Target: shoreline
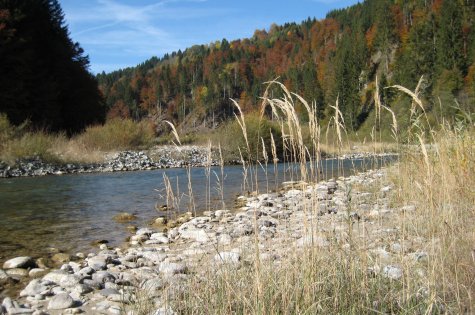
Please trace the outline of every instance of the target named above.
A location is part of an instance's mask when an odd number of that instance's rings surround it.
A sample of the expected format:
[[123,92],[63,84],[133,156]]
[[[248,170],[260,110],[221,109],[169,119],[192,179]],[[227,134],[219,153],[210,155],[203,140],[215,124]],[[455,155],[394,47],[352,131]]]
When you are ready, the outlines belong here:
[[[148,227],[138,229],[128,242],[129,247],[112,249],[103,244],[97,253],[75,255],[73,261],[64,263],[59,269],[27,271],[41,277],[32,280],[21,292],[16,301],[6,298],[3,302],[4,309],[23,308],[25,313],[42,314],[58,314],[66,309],[72,313],[83,311],[89,313],[119,314],[123,307],[133,307],[134,291],[149,290],[156,310],[161,310],[162,314],[172,314],[163,298],[165,290],[175,290],[194,274],[198,274],[204,270],[203,265],[217,267],[227,265],[238,266],[251,259],[249,251],[257,240],[260,245],[261,259],[271,263],[277,263],[286,257],[290,250],[303,250],[308,246],[329,247],[331,230],[341,230],[349,219],[356,224],[365,223],[369,232],[375,232],[375,238],[387,232],[375,223],[383,220],[391,225],[391,217],[416,210],[413,204],[395,210],[389,207],[389,199],[392,189],[387,179],[387,169],[372,170],[352,176],[309,184],[295,183],[277,192],[237,197],[238,209],[206,211],[198,217],[190,218],[177,227],[165,231]],[[403,271],[400,266],[392,264],[391,259],[402,245],[394,242],[385,247],[377,242],[367,253],[384,259],[374,271],[392,279],[400,277]],[[427,255],[423,250],[423,244],[419,244],[418,248],[405,256],[416,257],[415,262],[426,259]],[[357,200],[358,208],[350,207],[348,199],[348,187],[361,185],[361,191],[350,191],[353,200]],[[320,229],[309,234],[302,223],[307,219]],[[312,196],[319,200],[317,204],[309,204],[303,196]],[[368,192],[372,186],[379,187],[375,194]],[[55,309],[57,303],[64,308]],[[388,234],[398,233],[393,229]],[[35,265],[30,259],[30,267]],[[382,248],[392,248],[388,251]]]
[[[205,147],[199,146],[183,146],[179,149],[168,146],[162,146],[148,150],[136,151],[129,150],[106,154],[104,163],[69,163],[57,164],[45,162],[38,158],[27,159],[18,161],[16,167],[9,166],[4,162],[0,162],[0,178],[30,177],[53,175],[96,173],[103,173],[127,171],[138,171],[162,169],[172,168],[197,167],[204,167],[208,165],[215,166],[219,165],[215,158],[208,162],[208,153]],[[178,155],[182,155],[181,159]],[[157,156],[153,158],[150,156]]]
[[[83,174],[137,171],[142,171],[162,169],[194,167],[221,166],[214,152],[210,161],[208,161],[209,153],[207,147],[194,145],[186,145],[179,147],[169,145],[152,148],[148,150],[136,151],[129,150],[106,154],[104,163],[71,163],[55,164],[42,161],[39,157],[28,159],[20,160],[15,167],[10,166],[0,160],[0,178],[34,177],[56,175]],[[338,156],[324,156],[321,160],[344,159],[357,159],[375,157],[394,156],[398,153],[355,152]],[[236,160],[224,161],[224,166],[240,165],[240,162]]]

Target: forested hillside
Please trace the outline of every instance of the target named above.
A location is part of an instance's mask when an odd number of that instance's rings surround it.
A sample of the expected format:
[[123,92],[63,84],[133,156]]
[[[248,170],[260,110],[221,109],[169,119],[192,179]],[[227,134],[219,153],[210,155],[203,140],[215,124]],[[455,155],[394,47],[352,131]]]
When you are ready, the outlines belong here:
[[268,30],[256,30],[252,38],[230,41],[224,39],[211,44],[199,45],[158,58],[154,57],[135,67],[97,76],[108,107],[108,117],[129,117],[140,119],[147,116],[166,118],[188,128],[201,124],[211,126],[231,116],[234,110],[230,98],[236,99],[246,112],[255,109],[265,88],[264,82],[277,78],[291,90],[316,103],[320,119],[327,120],[329,108],[338,99],[348,127],[358,131],[372,113],[376,76],[380,85],[383,103],[392,107],[397,115],[400,108],[408,108],[410,100],[393,89],[382,89],[386,86],[399,84],[413,90],[423,75],[419,96],[423,98],[425,108],[433,119],[445,118],[452,119],[462,111],[475,112],[475,34],[474,30],[475,0],[367,0],[348,8],[330,12],[323,21],[310,18],[298,24],[271,25]]
[[66,131],[71,134],[80,131],[88,125],[104,121],[105,112],[101,96],[98,89],[96,79],[88,71],[89,60],[78,43],[74,43],[70,38],[62,10],[57,0],[0,0],[0,113],[6,114],[11,122],[17,125],[29,120],[35,129],[44,129],[52,131]]

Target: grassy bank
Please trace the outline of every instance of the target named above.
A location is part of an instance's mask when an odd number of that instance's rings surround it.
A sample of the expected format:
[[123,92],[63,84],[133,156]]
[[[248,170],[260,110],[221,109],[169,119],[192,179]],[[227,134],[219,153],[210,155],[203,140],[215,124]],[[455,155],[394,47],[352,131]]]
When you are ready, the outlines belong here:
[[147,122],[135,122],[131,120],[112,120],[103,125],[89,127],[82,133],[71,138],[62,133],[53,134],[42,130],[31,130],[27,123],[20,126],[12,126],[5,115],[0,115],[0,160],[12,165],[19,159],[26,159],[38,157],[47,162],[58,163],[92,163],[104,161],[104,153],[130,149],[138,149],[147,148],[152,145],[155,137],[152,125]]
[[[409,145],[401,153],[400,162],[386,170],[387,176],[362,190],[361,194],[370,194],[376,209],[387,209],[389,220],[383,220],[383,216],[366,224],[357,213],[369,213],[357,200],[352,200],[350,191],[359,187],[350,187],[345,206],[347,213],[346,228],[330,231],[319,223],[316,210],[322,201],[315,196],[305,197],[312,206],[303,209],[313,218],[300,223],[312,232],[328,231],[324,236],[328,243],[324,246],[314,244],[301,248],[291,247],[283,249],[283,257],[278,260],[264,260],[262,254],[269,245],[261,241],[255,232],[254,247],[246,248],[245,260],[237,265],[214,265],[205,263],[199,266],[178,293],[171,293],[166,302],[181,314],[472,314],[475,310],[475,253],[473,247],[475,243],[475,135],[473,123],[469,121],[461,122],[455,127],[445,125],[437,126],[437,130],[416,128],[406,131],[407,139],[400,139],[396,120],[390,128],[395,140],[394,147],[401,147],[401,141]],[[268,100],[268,104],[286,126],[281,131],[284,136],[284,145],[291,153],[287,160],[301,164],[302,177],[310,181],[314,179],[313,170],[304,163],[308,160],[318,166],[318,156],[323,150],[324,139],[317,121],[310,122],[310,142],[305,142],[301,127],[293,112],[293,96],[288,93],[286,100]],[[344,131],[345,127],[336,103],[332,127],[335,135],[333,147],[340,153],[350,142]],[[245,140],[241,150],[253,153],[248,138],[246,119],[241,114],[237,119]],[[376,153],[382,149],[375,138],[367,145]],[[424,114],[422,107],[412,127],[417,127]],[[392,251],[391,261],[397,268],[385,262],[386,251]],[[252,160],[248,160],[246,172],[254,166]],[[267,157],[265,146],[261,146],[262,156]],[[313,108],[305,103],[311,118]],[[382,237],[389,230],[391,236]],[[375,259],[374,251],[381,253]],[[421,101],[414,96],[415,103]]]

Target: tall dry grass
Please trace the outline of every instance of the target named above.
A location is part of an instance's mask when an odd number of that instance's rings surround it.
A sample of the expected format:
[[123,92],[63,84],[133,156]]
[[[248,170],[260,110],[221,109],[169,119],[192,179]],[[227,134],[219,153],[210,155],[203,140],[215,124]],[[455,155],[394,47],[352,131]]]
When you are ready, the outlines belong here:
[[138,149],[147,148],[152,145],[155,135],[152,125],[145,121],[137,122],[127,119],[123,120],[117,119],[109,121],[104,125],[90,126],[82,133],[71,138],[62,133],[51,133],[41,130],[29,130],[27,123],[17,127],[11,125],[5,115],[0,115],[0,160],[12,165],[19,159],[39,158],[46,162],[61,163],[95,163],[104,161],[105,155],[108,152],[129,149]]
[[149,122],[145,121],[136,122],[129,119],[115,119],[108,121],[103,125],[89,127],[81,134],[77,136],[74,140],[89,150],[97,150],[102,151],[119,150],[148,147],[155,137],[153,127]]
[[[324,247],[308,246],[301,248],[290,246],[282,249],[283,255],[277,263],[262,258],[261,251],[264,246],[255,232],[254,247],[245,247],[244,260],[239,266],[205,264],[196,275],[192,276],[180,295],[168,301],[179,314],[472,314],[475,310],[474,302],[475,284],[475,190],[475,134],[473,125],[466,125],[462,128],[441,127],[438,133],[433,128],[423,129],[424,109],[417,90],[413,92],[399,86],[395,88],[411,96],[415,100],[408,112],[414,119],[409,131],[410,139],[402,139],[394,111],[379,101],[379,91],[375,95],[378,113],[384,109],[392,114],[393,121],[390,127],[396,143],[392,148],[401,148],[400,142],[409,142],[411,146],[405,146],[398,163],[389,169],[390,176],[384,180],[391,182],[394,192],[391,199],[394,221],[377,220],[367,227],[365,221],[355,223],[351,218],[352,211],[356,211],[358,205],[351,202],[352,187],[347,187],[347,229],[339,232],[330,232],[315,218],[319,200],[314,196],[302,206],[306,218],[301,224],[310,235],[325,232],[330,245]],[[312,106],[277,82],[270,82],[282,86],[284,98],[271,100],[264,95],[262,108],[269,106],[281,125],[282,149],[285,154],[283,163],[299,163],[299,178],[308,181],[318,181],[322,150],[325,146],[335,148],[340,153],[353,144],[345,132],[345,127],[338,103],[333,106],[334,115],[326,129],[326,136],[320,132],[323,128],[315,118],[307,128],[309,142],[304,140],[304,129],[294,110],[296,102],[302,102],[310,117],[315,117]],[[404,250],[394,258],[404,271],[400,279],[385,278],[378,270],[381,263],[368,253],[369,243],[381,241],[378,237],[366,234],[387,229],[398,231],[397,236]],[[420,261],[414,262],[404,255],[406,246],[422,244],[426,257]],[[240,147],[241,152],[250,152],[250,141],[244,115],[241,111],[237,119],[247,145]],[[365,143],[371,153],[383,152],[380,140],[375,128],[371,140]],[[253,179],[252,170],[260,165],[242,155],[244,177]],[[262,145],[260,153],[265,164],[269,159],[268,152],[272,152],[275,164],[275,135],[271,135],[272,144],[269,151]],[[382,182],[374,187],[373,196],[375,203],[379,200]],[[253,141],[259,143],[259,137]]]

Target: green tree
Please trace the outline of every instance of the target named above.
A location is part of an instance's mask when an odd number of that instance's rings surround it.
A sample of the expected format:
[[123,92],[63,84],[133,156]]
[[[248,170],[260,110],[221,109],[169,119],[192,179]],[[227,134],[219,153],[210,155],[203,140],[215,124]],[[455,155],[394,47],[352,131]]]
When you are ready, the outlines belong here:
[[462,10],[459,1],[455,0],[446,1],[445,0],[442,5],[437,36],[437,59],[440,72],[442,69],[458,69],[465,72],[465,61],[463,53],[464,49],[462,29]]

